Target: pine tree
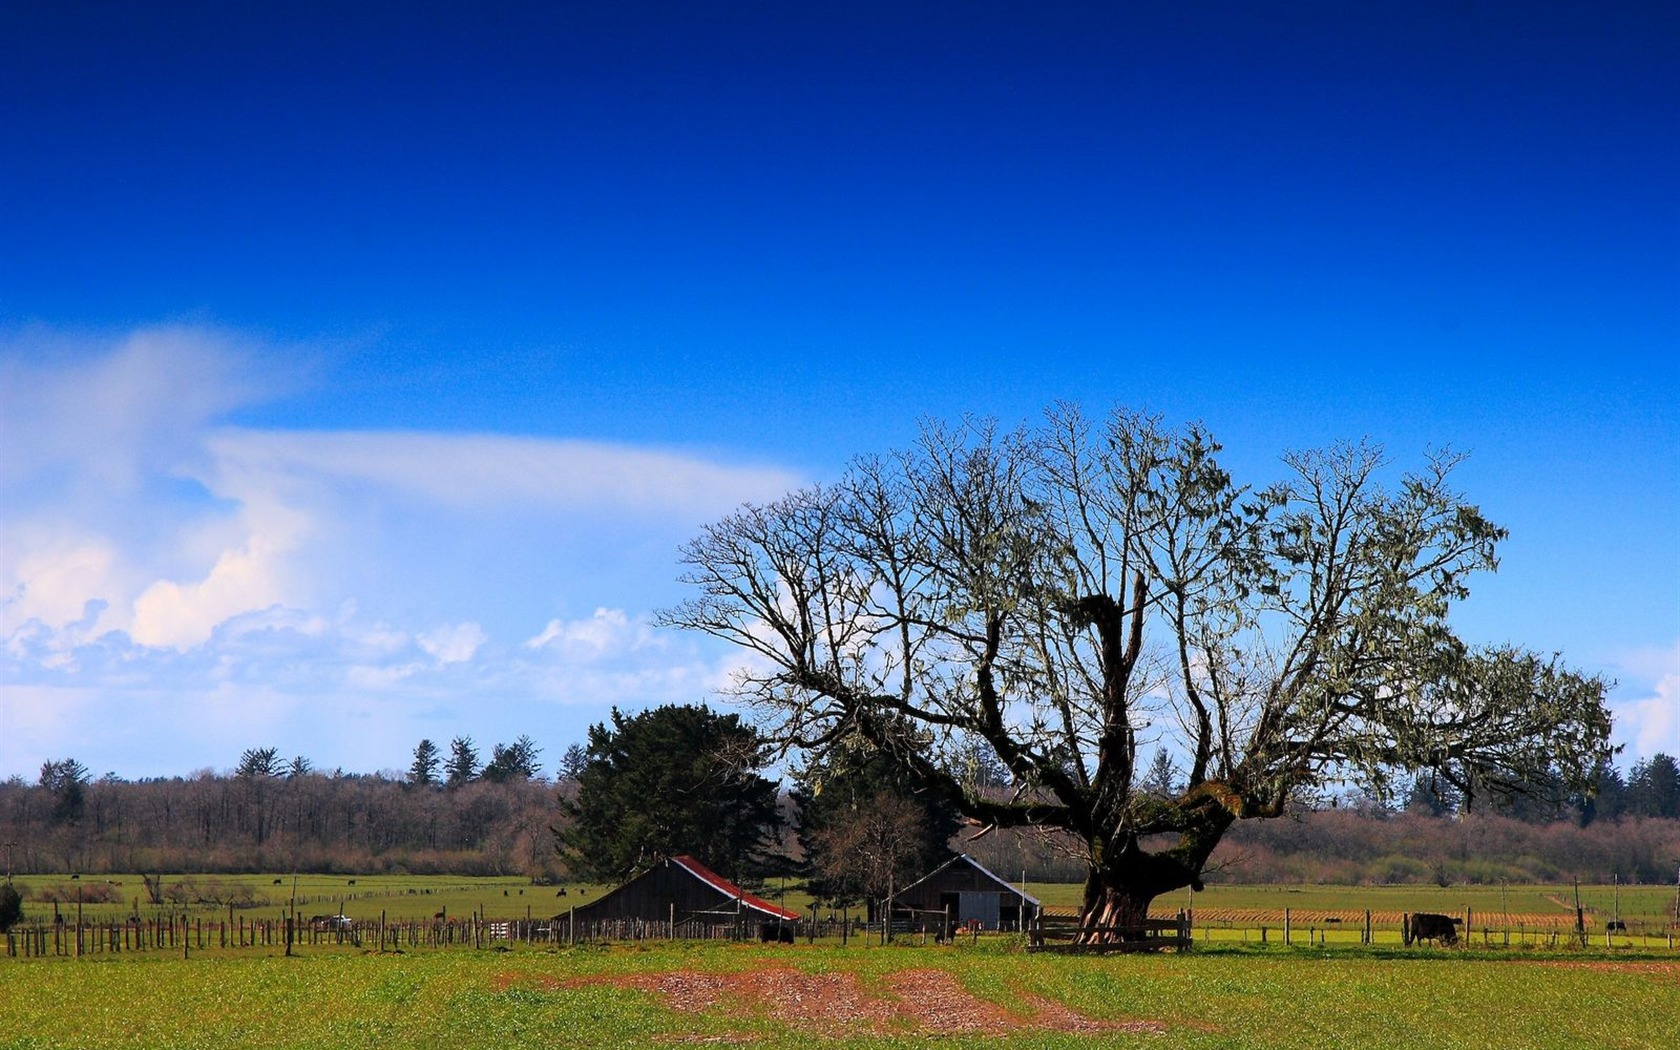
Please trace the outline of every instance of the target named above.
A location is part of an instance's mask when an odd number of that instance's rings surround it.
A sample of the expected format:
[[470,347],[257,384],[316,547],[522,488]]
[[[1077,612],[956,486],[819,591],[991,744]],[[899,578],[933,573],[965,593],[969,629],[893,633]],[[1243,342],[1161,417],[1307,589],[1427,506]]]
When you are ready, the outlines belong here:
[[597,724],[589,729],[588,761],[579,776],[576,800],[560,803],[573,823],[560,833],[560,853],[574,875],[615,882],[663,858],[690,854],[715,871],[735,879],[761,875],[773,864],[772,835],[780,823],[776,783],[757,775],[766,758],[766,748],[756,731],[734,715],[720,715],[703,706],[667,705],[627,717],[614,708],[610,724]]
[[441,760],[438,748],[430,739],[422,739],[414,750],[413,759],[408,775],[409,783],[418,786],[434,786],[438,781],[437,775]]
[[470,736],[460,736],[453,739],[450,746],[450,756],[446,767],[447,783],[449,787],[458,787],[475,780],[479,772],[478,753]]
[[504,746],[498,742],[493,748],[491,760],[480,773],[481,779],[496,783],[503,783],[515,780],[533,779],[540,771],[540,765],[536,762],[541,750],[528,735],[521,735],[513,744]]

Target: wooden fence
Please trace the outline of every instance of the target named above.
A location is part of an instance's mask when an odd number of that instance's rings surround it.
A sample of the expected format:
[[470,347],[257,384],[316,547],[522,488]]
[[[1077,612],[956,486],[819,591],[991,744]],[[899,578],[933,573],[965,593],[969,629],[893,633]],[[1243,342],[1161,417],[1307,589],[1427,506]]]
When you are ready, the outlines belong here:
[[[190,957],[194,951],[343,946],[369,951],[459,947],[483,948],[512,943],[559,945],[615,943],[671,939],[756,941],[785,929],[800,940],[866,940],[920,934],[923,942],[951,936],[949,923],[911,921],[899,914],[889,931],[861,919],[809,921],[781,928],[775,921],[713,915],[676,921],[582,920],[569,913],[550,918],[492,919],[483,917],[375,920],[201,919],[182,914],[162,914],[112,923],[34,923],[16,926],[4,936],[4,955],[15,958],[107,955],[125,952],[178,952]],[[1276,919],[1261,921],[1197,917],[1188,909],[1169,919],[1151,919],[1138,928],[1104,928],[1097,932],[1118,942],[1081,946],[1077,918],[1069,913],[1038,916],[1026,933],[1029,951],[1185,949],[1197,939],[1302,946],[1400,944],[1402,928],[1399,913],[1297,914],[1285,908]],[[1669,924],[1630,921],[1613,928],[1513,921],[1514,917],[1463,910],[1456,925],[1457,944],[1481,948],[1520,947],[1675,949],[1680,929]]]
[[[844,937],[848,931],[834,922],[786,924],[747,918],[718,921],[717,916],[673,922],[629,919],[589,921],[567,914],[548,919],[493,919],[481,917],[399,921],[379,920],[206,920],[185,915],[172,915],[110,923],[35,923],[16,926],[5,935],[5,955],[16,958],[50,956],[71,957],[128,952],[167,951],[190,955],[193,951],[345,946],[374,951],[463,946],[481,948],[514,943],[564,945],[677,939],[759,941],[769,927],[772,939]],[[853,935],[866,928],[860,921],[848,926]]]
[[1180,911],[1173,919],[1146,919],[1134,926],[1082,927],[1076,916],[1050,915],[1040,914],[1029,927],[1028,951],[1099,952],[1125,952],[1152,951],[1170,948],[1180,951],[1188,950],[1193,944],[1190,912]]
[[[1467,907],[1446,916],[1455,920],[1455,940],[1458,945],[1486,948],[1528,947],[1553,949],[1575,947],[1674,949],[1680,940],[1680,927],[1666,920],[1632,920],[1604,923],[1566,914],[1542,916],[1481,911]],[[1408,913],[1393,911],[1336,911],[1282,908],[1268,917],[1204,915],[1194,916],[1202,940],[1314,946],[1390,943],[1403,944],[1407,935]]]
[[189,956],[193,951],[338,945],[375,950],[396,950],[408,947],[486,946],[495,940],[552,941],[563,938],[566,921],[486,920],[481,918],[416,920],[307,921],[290,919],[221,921],[174,915],[112,923],[38,923],[16,926],[5,935],[5,954],[12,957],[74,956],[152,951],[178,951]]

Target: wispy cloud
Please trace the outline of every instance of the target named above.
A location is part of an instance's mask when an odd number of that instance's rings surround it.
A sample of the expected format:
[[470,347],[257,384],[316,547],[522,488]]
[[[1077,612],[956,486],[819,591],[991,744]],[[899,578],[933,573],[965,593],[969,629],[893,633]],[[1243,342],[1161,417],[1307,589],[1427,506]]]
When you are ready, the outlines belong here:
[[[14,337],[0,348],[0,443],[0,637],[4,643],[0,696],[16,730],[0,743],[0,772],[32,769],[43,757],[75,749],[94,765],[97,748],[122,753],[121,731],[162,738],[184,721],[246,735],[214,745],[233,755],[259,731],[292,734],[303,749],[313,725],[358,719],[357,739],[337,738],[324,762],[350,764],[356,751],[423,732],[445,736],[430,718],[530,720],[539,712],[699,698],[719,678],[718,658],[694,640],[665,637],[623,607],[650,608],[667,596],[637,591],[650,550],[667,561],[651,576],[670,580],[676,540],[742,501],[774,498],[799,480],[776,467],[732,464],[684,452],[590,441],[479,434],[262,429],[229,424],[236,412],[286,389],[297,376],[271,364],[266,347],[215,331],[166,327],[92,345],[38,332]],[[530,614],[582,600],[597,611],[583,618]],[[134,722],[139,710],[169,715],[145,731]]]
[[458,510],[499,513],[511,508],[597,513],[670,514],[699,518],[720,514],[747,498],[773,498],[798,482],[796,476],[776,468],[725,465],[673,452],[581,440],[425,433],[261,431],[226,429],[207,438],[214,473],[204,480],[216,488],[243,489],[259,478],[270,489],[327,481],[403,491]]
[[0,337],[0,442],[0,486],[38,481],[60,489],[94,485],[106,492],[131,490],[200,457],[205,426],[237,409],[275,397],[302,382],[303,368],[293,362],[308,357],[292,348],[281,354],[252,339],[210,328],[159,327],[112,339],[80,337],[38,328]]

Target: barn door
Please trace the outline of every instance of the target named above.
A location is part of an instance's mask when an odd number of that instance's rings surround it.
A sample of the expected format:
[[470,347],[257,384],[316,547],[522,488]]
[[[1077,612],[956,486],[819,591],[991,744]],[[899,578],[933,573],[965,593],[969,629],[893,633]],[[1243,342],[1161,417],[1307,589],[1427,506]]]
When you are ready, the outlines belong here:
[[983,929],[992,930],[998,929],[1000,917],[1000,894],[995,892],[965,892],[959,894],[958,920],[961,925],[977,920]]

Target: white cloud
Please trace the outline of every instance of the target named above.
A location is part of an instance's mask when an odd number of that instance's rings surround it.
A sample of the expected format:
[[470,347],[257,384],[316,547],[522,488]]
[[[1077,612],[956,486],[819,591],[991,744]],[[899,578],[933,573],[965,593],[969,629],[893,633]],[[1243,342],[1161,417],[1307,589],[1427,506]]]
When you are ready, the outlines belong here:
[[574,656],[599,657],[610,653],[628,651],[649,644],[650,630],[644,620],[634,622],[620,609],[597,608],[589,619],[574,621],[550,620],[542,632],[524,643],[527,649],[555,648]]
[[[577,719],[599,719],[607,707],[704,699],[729,667],[704,641],[653,629],[647,617],[599,600],[647,608],[668,600],[677,543],[702,522],[749,500],[772,499],[799,482],[785,470],[723,463],[679,452],[597,442],[478,434],[259,429],[227,426],[228,415],[285,388],[292,374],[260,346],[217,331],[165,327],[99,343],[28,332],[0,344],[0,705],[13,732],[0,747],[0,777],[65,753],[130,776],[185,772],[270,743],[334,766],[380,751],[370,769],[399,764],[416,739],[471,733],[485,740],[560,731],[559,745],[583,736]],[[322,736],[322,726],[354,726],[355,734]],[[594,614],[567,617],[574,603]]]
[[50,473],[112,492],[133,489],[161,469],[167,470],[198,455],[204,425],[234,409],[268,397],[295,382],[295,368],[273,365],[299,356],[267,354],[259,344],[212,328],[163,327],[142,330],[117,340],[81,339],[39,330],[27,330],[0,341],[0,423],[0,484],[11,484]]
[[0,597],[0,631],[9,634],[30,619],[63,626],[83,616],[89,600],[120,592],[126,585],[118,577],[119,552],[110,540],[101,536],[28,527],[0,530],[0,576],[9,592]]
[[470,660],[487,639],[485,632],[477,623],[467,623],[442,627],[420,634],[416,642],[441,665],[466,662]]
[[514,507],[678,515],[701,519],[722,513],[746,500],[775,498],[797,484],[797,477],[774,468],[723,465],[679,453],[589,441],[476,434],[442,434],[403,432],[315,432],[221,429],[207,439],[218,477],[266,477],[278,488],[278,479],[308,478],[370,484],[409,493],[450,508],[493,513]]
[[1633,695],[1611,701],[1611,706],[1615,719],[1617,741],[1626,745],[1629,755],[1624,756],[1629,762],[1661,752],[1680,757],[1680,640],[1670,647],[1640,650],[1627,653],[1617,662],[1622,670],[1650,684],[1643,687],[1633,686]]
[[295,586],[288,582],[286,557],[296,550],[309,532],[307,515],[274,505],[261,514],[248,511],[241,515],[249,532],[238,546],[221,551],[203,579],[184,583],[161,579],[149,585],[134,601],[131,634],[141,644],[184,648],[204,642],[218,625],[241,613],[262,609],[295,597]]

